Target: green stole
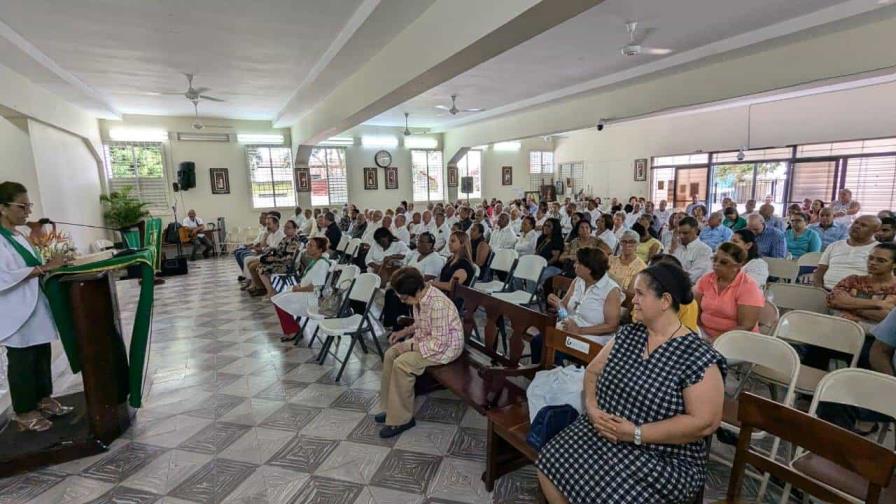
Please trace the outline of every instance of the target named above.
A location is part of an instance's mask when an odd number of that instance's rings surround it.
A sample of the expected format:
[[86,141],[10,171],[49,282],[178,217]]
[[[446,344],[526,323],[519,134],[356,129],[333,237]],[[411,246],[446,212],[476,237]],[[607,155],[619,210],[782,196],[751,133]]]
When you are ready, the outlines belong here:
[[14,237],[12,232],[3,226],[0,226],[0,233],[12,246],[18,253],[29,267],[36,267],[42,265],[43,263],[39,258],[34,255],[33,251],[21,245]]

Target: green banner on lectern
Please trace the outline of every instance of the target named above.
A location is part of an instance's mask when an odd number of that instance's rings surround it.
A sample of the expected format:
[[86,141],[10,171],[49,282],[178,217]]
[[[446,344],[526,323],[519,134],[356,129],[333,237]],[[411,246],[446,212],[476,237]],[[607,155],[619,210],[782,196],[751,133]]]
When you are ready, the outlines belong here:
[[43,285],[53,313],[63,346],[73,372],[77,373],[81,371],[81,366],[73,323],[69,307],[68,293],[61,286],[60,280],[67,275],[116,270],[138,265],[141,266],[141,288],[130,343],[129,360],[129,402],[132,407],[137,408],[141,407],[143,378],[152,320],[152,312],[154,293],[154,252],[149,249],[141,249],[132,254],[81,265],[65,267],[55,271],[46,278]]

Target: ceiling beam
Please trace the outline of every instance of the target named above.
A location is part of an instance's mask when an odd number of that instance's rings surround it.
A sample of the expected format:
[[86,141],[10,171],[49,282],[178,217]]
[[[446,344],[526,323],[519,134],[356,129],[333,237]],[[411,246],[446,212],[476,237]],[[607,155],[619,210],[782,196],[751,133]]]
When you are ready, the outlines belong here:
[[[276,127],[292,125],[293,145],[312,145],[351,128],[408,100],[599,4],[602,0],[474,0],[437,0],[418,19],[400,33],[375,56],[313,108],[307,111],[284,110],[275,122]],[[298,118],[295,124],[288,119],[294,116]]]

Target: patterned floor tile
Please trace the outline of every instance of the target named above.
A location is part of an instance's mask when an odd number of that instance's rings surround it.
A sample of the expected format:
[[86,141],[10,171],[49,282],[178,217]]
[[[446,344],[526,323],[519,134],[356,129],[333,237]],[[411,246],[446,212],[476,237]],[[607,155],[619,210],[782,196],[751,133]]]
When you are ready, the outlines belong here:
[[438,498],[455,500],[461,502],[486,504],[491,502],[491,497],[485,488],[481,478],[484,467],[481,463],[446,457],[442,461],[437,474],[433,479],[427,492],[427,496]]
[[66,474],[60,472],[45,470],[41,470],[7,478],[0,480],[0,504],[18,504],[27,502],[33,498],[43,493],[61,482],[65,479]]
[[254,472],[256,466],[246,463],[217,458],[212,460],[198,470],[169,493],[171,496],[204,504],[216,504],[221,502],[248,477]]
[[170,450],[161,455],[148,465],[126,480],[122,484],[130,488],[138,489],[161,495],[165,495],[212,459],[211,455],[175,450]]
[[330,370],[330,366],[323,366],[311,363],[307,363],[301,365],[287,374],[282,378],[285,380],[307,383],[313,383]]
[[200,453],[213,454],[219,453],[245,434],[251,428],[244,425],[225,422],[214,422],[187,440],[178,447],[180,450]]
[[92,479],[85,478],[78,476],[70,476],[58,484],[29,501],[29,504],[80,504],[88,502],[101,496],[114,487],[114,484]]
[[221,421],[241,424],[249,426],[256,426],[282,407],[286,404],[284,401],[273,401],[261,399],[250,398],[239,405],[220,418]]
[[140,490],[121,486],[117,486],[110,491],[96,499],[89,502],[89,504],[152,504],[159,500],[161,496]]
[[341,396],[346,389],[337,385],[327,385],[315,383],[311,383],[288,401],[291,403],[314,407],[325,408],[329,407],[335,400]]
[[390,452],[389,448],[348,442],[341,442],[325,461],[318,468],[314,473],[318,476],[364,484],[368,483],[386,456]]
[[425,453],[442,456],[446,455],[458,428],[454,425],[430,422],[418,421],[415,427],[401,434],[395,447],[404,450]]
[[347,440],[366,444],[370,444],[378,446],[393,447],[398,441],[400,437],[382,438],[378,435],[383,426],[375,422],[373,415],[366,415],[348,436]]
[[360,377],[351,383],[351,388],[354,389],[379,391],[381,387],[381,379],[382,373],[379,371],[373,371],[367,370]]
[[296,432],[307,426],[321,411],[321,409],[287,403],[264,420],[259,426],[267,428],[286,430]]
[[293,500],[294,503],[347,504],[353,504],[363,490],[363,485],[324,478],[316,476],[312,476],[305,484]]
[[129,477],[146,466],[162,453],[165,449],[139,443],[129,443],[128,445],[99,460],[82,471],[82,476],[111,483],[118,483]]
[[366,415],[364,413],[340,410],[335,410],[325,409],[318,415],[301,431],[302,435],[337,440],[343,440],[347,437]]
[[379,396],[378,392],[362,390],[347,389],[329,406],[333,408],[358,411],[366,413],[371,411],[377,404]]
[[299,382],[283,380],[278,380],[268,387],[255,395],[255,398],[277,401],[285,401],[293,397],[299,392],[307,386],[307,384]]
[[223,502],[224,504],[251,503],[284,504],[291,502],[294,497],[301,489],[310,475],[270,466],[263,466],[256,469],[254,473],[230,494]]
[[150,422],[144,424],[138,421],[137,425],[131,428],[135,429],[133,440],[142,443],[169,448],[173,448],[179,445],[210,424],[211,420],[183,415],[178,415],[172,417]]
[[493,500],[494,504],[536,504],[537,500],[538,482],[535,467],[530,465],[504,476],[497,481],[493,495]]
[[221,417],[248,399],[244,397],[222,394],[214,394],[197,405],[197,409],[189,411],[187,415],[203,418],[216,419]]
[[402,492],[390,489],[368,486],[362,492],[354,504],[420,504],[424,501],[424,496]]
[[252,428],[241,437],[219,454],[220,457],[232,460],[243,461],[259,465],[264,464],[295,435],[291,432],[280,430],[260,428]]
[[313,473],[338,445],[337,441],[300,436],[296,436],[291,439],[276,453],[271,457],[266,464],[285,468],[306,473]]
[[461,421],[466,411],[466,405],[460,400],[428,397],[420,408],[415,414],[415,419],[420,420],[431,421],[444,423],[457,424]]
[[486,446],[486,430],[460,427],[455,434],[448,450],[448,455],[458,458],[474,461],[485,462]]
[[374,486],[383,487],[405,492],[417,494],[423,494],[438,469],[442,457],[415,452],[393,449],[384,460],[369,483]]
[[[70,461],[49,467],[46,472],[50,473],[59,472],[67,474],[79,474],[86,468],[100,460],[107,457],[116,451],[128,445],[131,441],[124,437],[122,437],[113,441],[109,446],[107,451],[91,456]],[[2,495],[2,484],[0,484],[0,495]],[[2,504],[2,500],[0,500],[0,504]]]

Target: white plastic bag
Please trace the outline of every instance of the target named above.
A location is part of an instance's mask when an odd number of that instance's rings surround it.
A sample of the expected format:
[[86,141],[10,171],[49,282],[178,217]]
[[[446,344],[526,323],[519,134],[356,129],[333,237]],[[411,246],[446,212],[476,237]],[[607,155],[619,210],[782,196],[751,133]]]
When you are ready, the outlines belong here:
[[573,366],[566,366],[538,372],[527,389],[527,396],[529,409],[530,421],[531,423],[540,409],[546,406],[569,404],[581,414],[583,410],[583,384],[585,369]]

